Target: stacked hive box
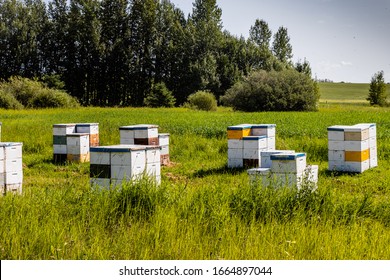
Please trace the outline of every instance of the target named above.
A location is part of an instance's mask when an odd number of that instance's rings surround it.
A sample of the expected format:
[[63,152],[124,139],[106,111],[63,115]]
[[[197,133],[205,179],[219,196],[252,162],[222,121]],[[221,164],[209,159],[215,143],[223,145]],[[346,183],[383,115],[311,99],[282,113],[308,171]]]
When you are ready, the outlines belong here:
[[78,133],[85,133],[89,135],[89,145],[90,147],[94,147],[99,146],[100,142],[99,137],[99,124],[97,123],[77,123],[75,129],[76,129],[75,132]]
[[328,128],[328,154],[329,164],[328,169],[332,171],[351,172],[361,173],[369,169],[377,166],[376,126],[376,124],[358,124],[353,126],[333,126]]
[[159,144],[159,145],[161,149],[160,153],[161,155],[161,165],[165,166],[169,165],[170,161],[169,150],[169,142],[170,134],[166,133],[160,133],[162,134],[158,134]]
[[306,153],[293,153],[289,151],[286,153],[278,153],[270,155],[271,163],[271,168],[256,168],[248,170],[248,173],[252,184],[256,184],[260,182],[264,186],[271,186],[275,187],[288,186],[296,186],[299,188],[304,184],[310,184],[310,187],[315,188],[318,181],[318,165],[306,165]]
[[53,125],[53,139],[54,161],[60,163],[65,162],[66,160],[70,161],[81,162],[89,162],[89,147],[99,146],[99,129],[97,123],[80,123],[78,124],[57,124]]
[[53,125],[53,146],[54,162],[59,163],[65,162],[67,159],[67,135],[70,134],[75,133],[75,130],[76,124],[57,124]]
[[254,167],[260,166],[261,160],[261,152],[271,150],[275,150],[275,130],[276,125],[272,124],[240,124],[242,125],[229,126],[227,130],[228,140],[228,167],[231,168]]
[[89,134],[85,133],[70,133],[72,134],[67,134],[66,139],[67,143],[66,147],[67,155],[67,160],[73,162],[88,162],[90,161],[90,157],[89,148],[90,150],[89,142],[90,144]]
[[120,144],[131,145],[158,145],[158,125],[146,125],[140,124],[142,125],[123,126],[119,128],[120,132]]
[[3,194],[10,192],[15,193],[22,193],[23,172],[22,165],[22,143],[5,142],[7,143],[0,142],[0,186]]
[[116,145],[112,146],[90,147],[91,159],[90,172],[91,184],[99,187],[108,189],[112,186],[120,186],[122,183],[139,178],[145,174],[156,181],[159,185],[161,181],[160,158],[160,148],[156,146],[128,145]]
[[160,156],[160,161],[162,165],[168,165],[170,160],[169,155],[169,139],[170,135],[165,133],[161,134],[158,133],[158,125],[143,124],[138,125],[124,126],[119,128],[120,132],[120,144],[129,145],[136,145],[155,146],[159,145],[161,147]]

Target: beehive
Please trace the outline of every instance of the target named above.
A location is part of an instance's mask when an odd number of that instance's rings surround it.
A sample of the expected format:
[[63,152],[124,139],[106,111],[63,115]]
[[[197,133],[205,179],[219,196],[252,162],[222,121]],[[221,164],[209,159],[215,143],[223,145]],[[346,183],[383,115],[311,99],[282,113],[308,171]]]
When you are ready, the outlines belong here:
[[272,124],[239,124],[241,125],[230,126],[227,128],[228,144],[228,168],[259,167],[261,163],[261,151],[275,150],[275,145],[276,125]]
[[67,159],[67,134],[71,134],[76,132],[76,124],[54,124],[53,127],[53,146],[54,162],[59,163],[65,162]]
[[[89,162],[89,147],[99,146],[100,142],[99,137],[99,127],[98,123],[77,123],[72,124],[57,124],[53,125],[53,146],[54,162],[59,163],[63,163],[68,160],[74,162]],[[80,142],[78,145],[74,142],[76,138],[79,138],[77,143]],[[88,143],[85,142],[85,140],[88,136]],[[68,143],[68,141],[73,141],[72,143]]]
[[283,153],[292,154],[296,152],[292,150],[273,150],[271,151],[262,151],[261,154],[261,160],[260,167],[265,168],[271,168],[271,163],[272,163],[271,159],[271,155]]
[[271,168],[254,168],[247,171],[250,180],[250,184],[255,185],[260,185],[264,187],[272,187],[276,188],[285,187],[297,187],[299,190],[303,186],[309,187],[313,190],[317,189],[318,179],[318,165],[309,165],[305,167],[304,172],[296,173],[295,172],[289,173],[279,173],[273,172]]
[[99,135],[99,124],[97,123],[77,123],[76,126],[76,133],[87,133],[89,136],[89,146],[92,147],[99,146],[100,142]]
[[22,143],[10,142],[0,142],[0,186],[2,194],[11,193],[22,193],[23,172],[22,159]]
[[161,149],[160,151],[160,155],[161,159],[160,158],[161,164],[161,165],[165,166],[169,165],[170,161],[169,151],[170,135],[171,134],[165,133],[162,133],[158,134],[158,139],[159,145]]
[[358,124],[351,126],[340,126],[340,125],[328,127],[328,161],[329,159],[328,169],[336,171],[361,173],[370,168],[377,166],[376,128],[376,124]]
[[89,134],[87,133],[69,133],[71,134],[67,134],[66,138],[67,146],[66,144],[67,154],[67,160],[73,162],[89,162],[90,160],[90,156],[89,151],[90,147]]
[[119,186],[126,182],[139,179],[144,175],[148,176],[154,180],[159,185],[161,181],[160,152],[160,146],[126,145],[114,145],[112,146],[90,147],[90,153],[91,159],[90,172],[91,184],[103,188],[108,188],[111,186]]
[[140,125],[122,126],[119,128],[120,132],[120,144],[133,145],[159,145],[158,130],[158,125],[142,124],[138,124]]

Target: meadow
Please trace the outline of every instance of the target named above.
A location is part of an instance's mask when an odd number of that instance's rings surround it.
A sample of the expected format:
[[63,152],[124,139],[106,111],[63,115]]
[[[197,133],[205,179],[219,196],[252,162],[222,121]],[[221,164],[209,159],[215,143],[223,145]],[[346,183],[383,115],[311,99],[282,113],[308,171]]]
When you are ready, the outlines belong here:
[[[22,195],[7,195],[0,198],[0,259],[95,259],[100,260],[119,259],[138,260],[181,259],[220,259],[231,260],[274,259],[278,260],[347,259],[390,259],[390,108],[370,107],[366,104],[342,104],[321,102],[319,112],[300,113],[294,112],[243,113],[220,107],[217,112],[203,112],[186,109],[108,108],[55,109],[12,111],[0,110],[0,120],[3,124],[2,141],[23,142],[24,185]],[[159,132],[171,133],[170,150],[172,165],[162,168],[162,184],[158,187],[148,180],[123,186],[122,190],[108,192],[91,189],[89,182],[89,163],[60,165],[52,163],[52,124],[72,122],[99,122],[101,145],[119,144],[119,126],[144,123],[159,124]],[[246,170],[231,170],[227,169],[227,126],[241,123],[275,123],[277,127],[276,145],[278,149],[291,149],[308,154],[308,163],[320,165],[318,190],[314,192],[305,191],[299,192],[292,188],[273,189],[250,185]],[[379,167],[360,174],[335,173],[327,171],[327,127],[336,124],[349,124],[364,123],[377,123]]]

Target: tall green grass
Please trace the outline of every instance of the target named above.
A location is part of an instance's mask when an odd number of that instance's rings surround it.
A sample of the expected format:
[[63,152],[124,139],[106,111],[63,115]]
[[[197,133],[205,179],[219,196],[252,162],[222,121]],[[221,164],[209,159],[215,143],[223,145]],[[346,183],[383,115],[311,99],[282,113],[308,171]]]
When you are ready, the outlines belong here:
[[[23,141],[24,182],[22,195],[10,195],[0,198],[0,259],[241,259],[388,259],[390,255],[390,178],[388,174],[390,155],[390,110],[386,108],[371,108],[367,106],[343,106],[323,104],[319,112],[307,113],[239,113],[223,108],[215,112],[197,112],[184,109],[118,109],[84,108],[76,110],[46,110],[0,111],[3,141]],[[162,168],[162,184],[158,187],[146,180],[109,192],[92,189],[89,184],[89,163],[58,165],[52,164],[52,124],[69,122],[100,122],[101,145],[119,144],[119,126],[140,123],[151,123],[160,125],[159,131],[171,133],[171,166]],[[231,170],[227,168],[227,147],[226,126],[240,123],[277,123],[277,148],[308,152],[308,163],[321,165],[317,192],[285,188],[273,189],[250,185],[246,170]],[[341,174],[327,171],[327,127],[336,124],[353,124],[361,122],[374,122],[378,123],[379,167],[360,174]]]

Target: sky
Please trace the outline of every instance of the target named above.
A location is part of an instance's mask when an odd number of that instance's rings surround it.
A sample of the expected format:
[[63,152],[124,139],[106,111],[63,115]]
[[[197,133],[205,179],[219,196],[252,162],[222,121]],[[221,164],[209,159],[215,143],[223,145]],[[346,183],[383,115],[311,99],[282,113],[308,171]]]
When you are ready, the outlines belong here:
[[[307,58],[312,68],[313,78],[326,79],[338,82],[369,83],[373,75],[379,71],[384,71],[386,83],[390,83],[390,0],[238,0],[217,0],[217,4],[222,10],[222,20],[224,30],[228,30],[231,34],[248,38],[250,26],[254,25],[256,19],[262,19],[266,21],[274,35],[281,25],[287,28],[293,50],[293,62]],[[187,15],[192,12],[193,0],[170,0]]]

